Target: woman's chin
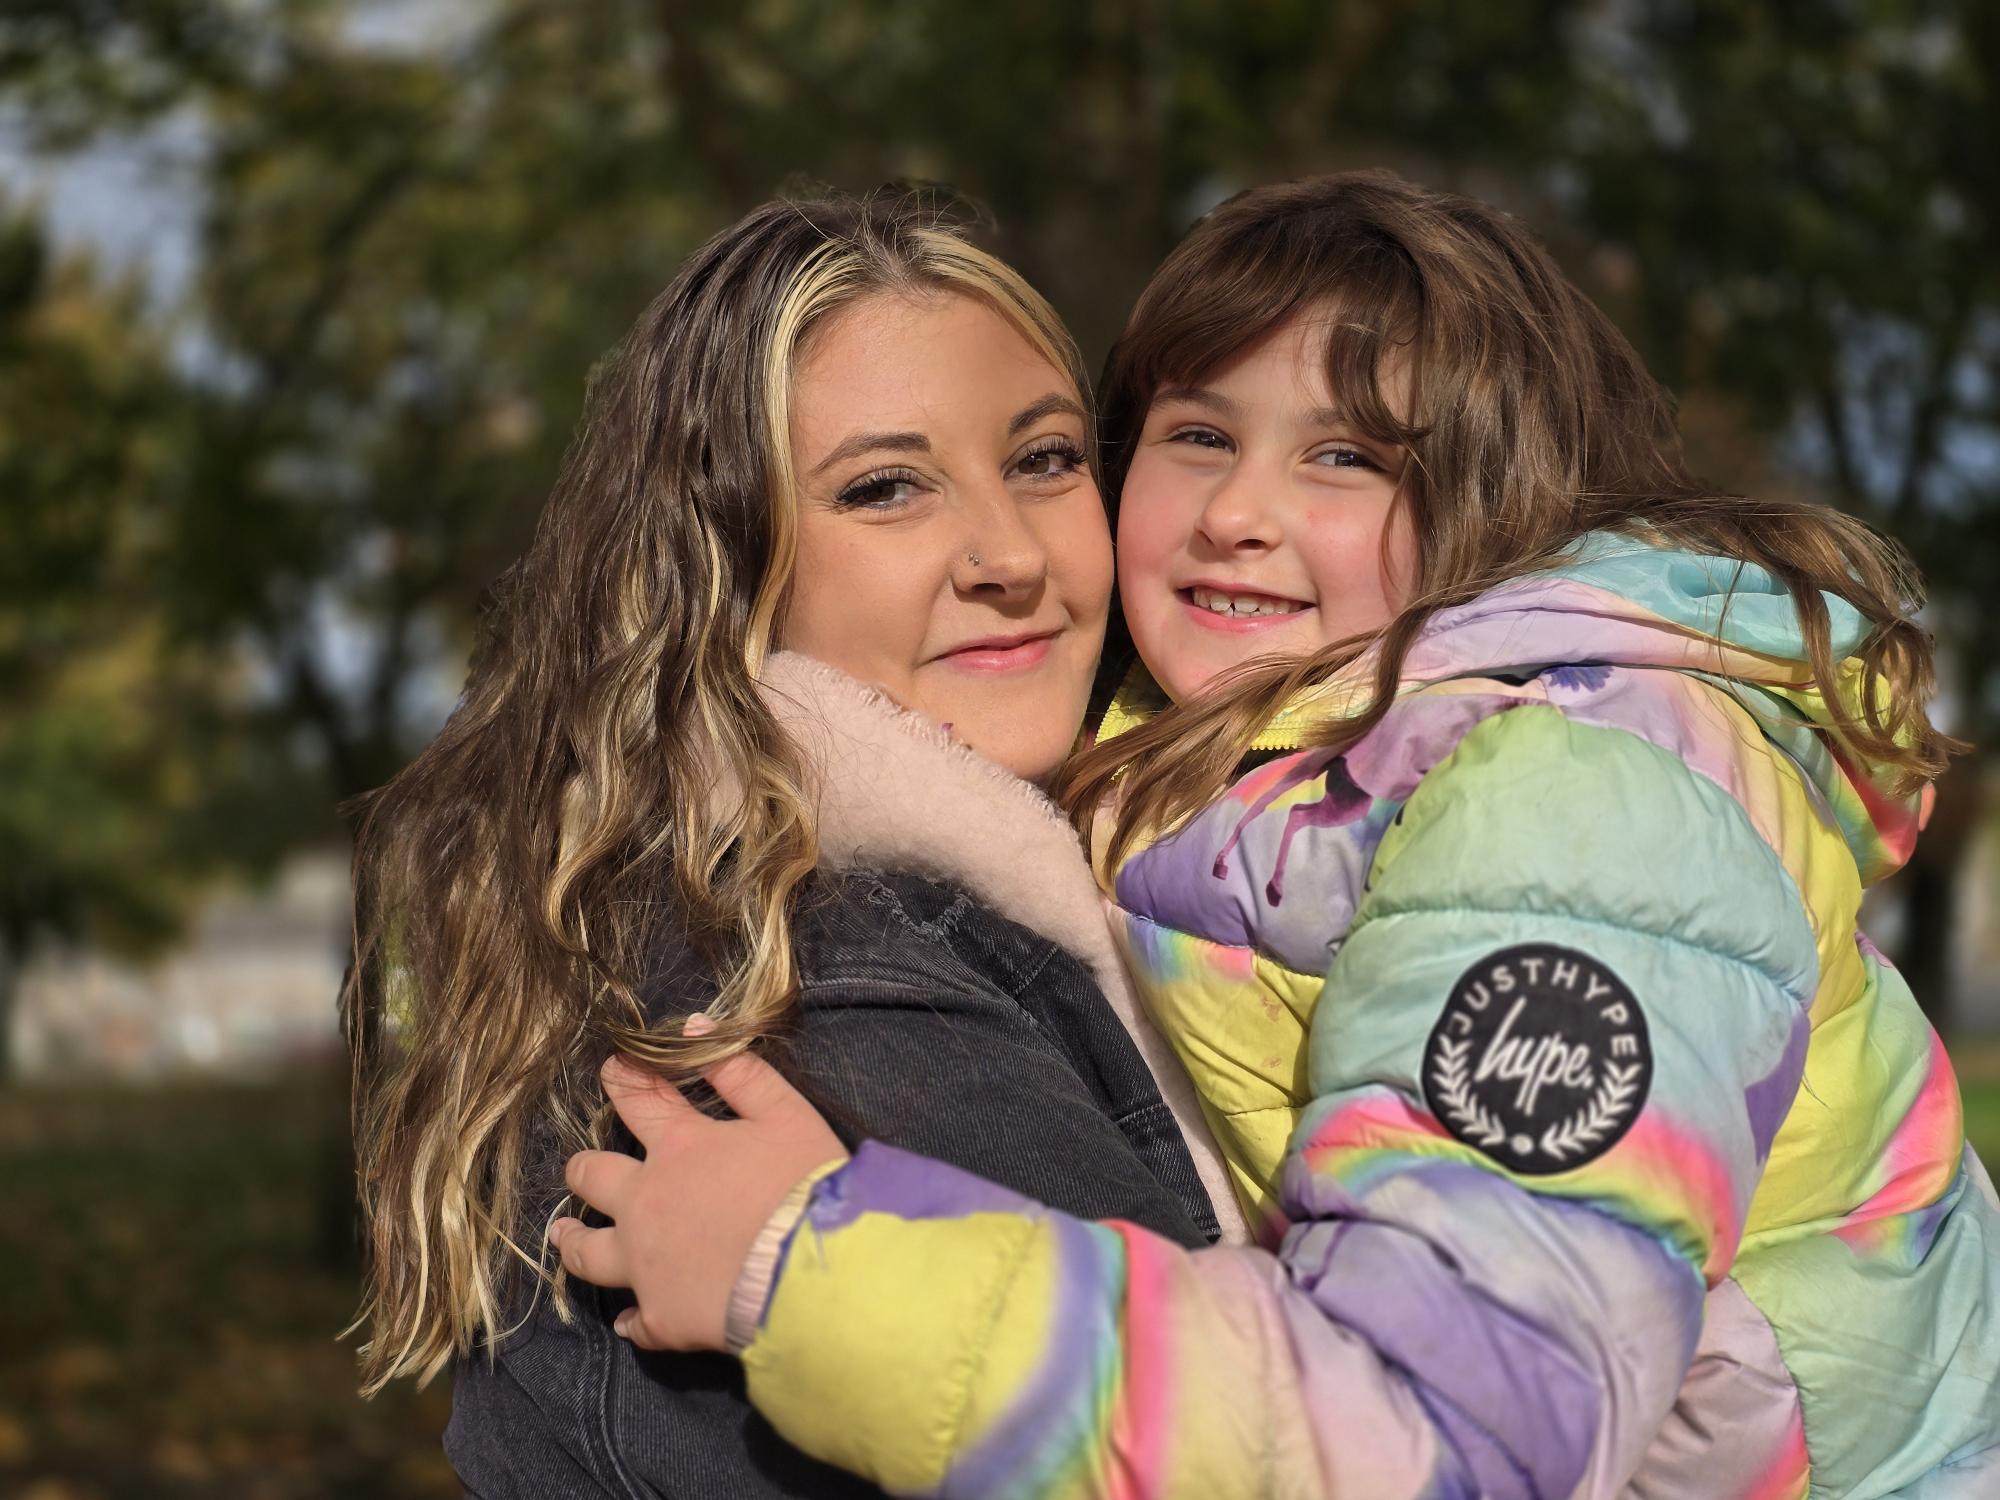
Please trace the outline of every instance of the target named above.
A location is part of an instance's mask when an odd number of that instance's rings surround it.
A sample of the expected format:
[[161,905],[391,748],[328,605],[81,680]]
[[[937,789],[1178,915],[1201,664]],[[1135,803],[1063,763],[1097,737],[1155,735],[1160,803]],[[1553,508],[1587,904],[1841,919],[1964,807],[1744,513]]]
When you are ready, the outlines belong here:
[[994,764],[1016,776],[1039,786],[1048,786],[1062,766],[1075,736],[1059,739],[1042,734],[1024,736],[1018,729],[995,724],[990,727],[954,722],[950,729],[958,741]]

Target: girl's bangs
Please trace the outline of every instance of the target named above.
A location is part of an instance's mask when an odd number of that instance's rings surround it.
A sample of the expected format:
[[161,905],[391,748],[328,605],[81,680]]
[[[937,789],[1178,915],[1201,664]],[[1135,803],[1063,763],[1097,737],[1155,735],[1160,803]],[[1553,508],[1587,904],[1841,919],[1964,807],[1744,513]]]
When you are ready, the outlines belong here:
[[1238,266],[1190,266],[1168,294],[1134,318],[1144,332],[1123,351],[1122,385],[1141,413],[1162,387],[1199,385],[1273,335],[1303,317],[1324,325],[1321,359],[1334,398],[1361,435],[1383,443],[1406,444],[1421,432],[1397,414],[1385,387],[1400,365],[1414,393],[1423,299],[1415,268],[1383,246],[1354,246],[1332,266],[1322,257],[1254,255]]

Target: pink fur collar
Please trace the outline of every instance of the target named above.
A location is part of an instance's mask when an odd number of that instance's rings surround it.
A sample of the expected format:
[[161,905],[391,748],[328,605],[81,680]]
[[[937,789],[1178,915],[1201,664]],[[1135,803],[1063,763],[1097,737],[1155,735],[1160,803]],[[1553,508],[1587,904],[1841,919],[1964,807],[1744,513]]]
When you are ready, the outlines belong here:
[[1202,1118],[1192,1084],[1169,1047],[1142,1012],[1110,938],[1101,897],[1074,830],[1053,803],[1036,788],[956,741],[934,721],[900,707],[883,694],[814,659],[786,651],[767,661],[760,685],[765,700],[812,770],[822,868],[904,870],[957,884],[1002,915],[1041,933],[1086,964],[1137,1044],[1183,1132],[1229,1242],[1243,1243],[1248,1236],[1222,1160]]

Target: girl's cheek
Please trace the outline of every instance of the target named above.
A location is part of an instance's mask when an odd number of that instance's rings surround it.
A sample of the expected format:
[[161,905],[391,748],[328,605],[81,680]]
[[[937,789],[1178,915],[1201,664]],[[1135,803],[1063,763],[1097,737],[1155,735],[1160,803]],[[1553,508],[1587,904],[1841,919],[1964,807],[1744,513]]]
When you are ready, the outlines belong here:
[[1164,580],[1167,564],[1185,540],[1187,528],[1176,524],[1177,507],[1169,488],[1158,483],[1143,459],[1134,465],[1121,497],[1117,531],[1119,586],[1128,592],[1147,583]]

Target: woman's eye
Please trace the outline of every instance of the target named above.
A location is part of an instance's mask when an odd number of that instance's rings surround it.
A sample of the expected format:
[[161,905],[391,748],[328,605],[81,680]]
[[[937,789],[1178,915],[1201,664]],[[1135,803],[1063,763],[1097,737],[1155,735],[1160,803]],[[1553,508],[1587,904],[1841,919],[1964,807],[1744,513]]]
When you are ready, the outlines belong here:
[[1169,434],[1166,441],[1186,444],[1225,452],[1229,446],[1228,439],[1212,429],[1196,427],[1180,429]]
[[837,497],[837,504],[842,508],[888,509],[907,503],[915,497],[919,486],[914,476],[902,473],[888,473],[864,477],[842,490]]
[[1016,465],[1016,471],[1030,478],[1048,478],[1065,476],[1081,470],[1085,464],[1085,455],[1080,447],[1067,441],[1058,441],[1032,450],[1021,458]]
[[1327,450],[1314,457],[1313,462],[1326,466],[1380,470],[1382,466],[1360,449],[1341,447]]

